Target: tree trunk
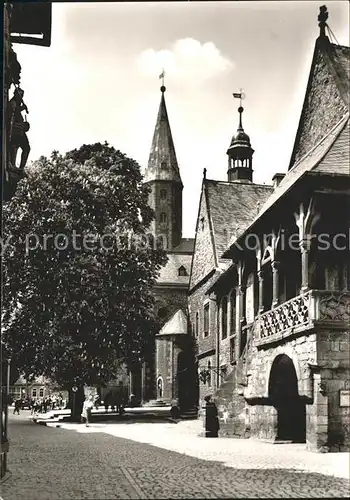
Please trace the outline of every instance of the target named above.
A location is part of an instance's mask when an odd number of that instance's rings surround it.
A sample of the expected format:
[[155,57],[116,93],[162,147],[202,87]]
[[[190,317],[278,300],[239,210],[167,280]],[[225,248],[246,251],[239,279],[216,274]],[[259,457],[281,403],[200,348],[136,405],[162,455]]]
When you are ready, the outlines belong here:
[[81,415],[83,404],[85,397],[84,390],[83,386],[78,386],[76,392],[73,392],[71,387],[68,391],[69,395],[69,399],[67,407],[72,410],[71,411],[71,421],[76,422],[80,422],[81,420]]

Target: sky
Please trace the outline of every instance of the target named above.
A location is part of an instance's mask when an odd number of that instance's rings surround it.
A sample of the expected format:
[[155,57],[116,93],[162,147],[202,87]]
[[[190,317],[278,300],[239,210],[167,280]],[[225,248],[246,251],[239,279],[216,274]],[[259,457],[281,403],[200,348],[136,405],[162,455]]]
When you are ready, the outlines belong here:
[[[52,42],[50,48],[14,44],[22,70],[21,87],[25,90],[24,100],[29,109],[28,120],[31,126],[28,136],[31,146],[30,161],[57,150],[62,153],[86,144],[106,141],[139,163],[143,170],[147,164],[161,95],[159,75],[165,69],[166,103],[183,184],[183,237],[194,237],[203,171],[205,167],[209,179],[227,180],[227,149],[238,125],[238,101],[231,94],[244,89],[243,127],[250,136],[253,149],[253,182],[270,184],[274,173],[287,171],[299,120],[316,39],[319,33],[317,17],[321,2],[306,1],[183,2],[106,3],[54,3],[52,9]],[[349,6],[347,1],[328,1],[328,23],[340,44],[349,46]]]

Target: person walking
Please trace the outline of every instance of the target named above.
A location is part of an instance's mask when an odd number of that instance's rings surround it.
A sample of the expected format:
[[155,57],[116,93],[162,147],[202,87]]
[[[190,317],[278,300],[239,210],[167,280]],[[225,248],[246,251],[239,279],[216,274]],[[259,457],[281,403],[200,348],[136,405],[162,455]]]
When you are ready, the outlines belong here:
[[83,421],[84,419],[87,428],[89,425],[91,418],[91,411],[94,405],[93,401],[91,397],[86,397],[86,398],[83,404],[82,414],[81,415]]
[[215,403],[212,399],[211,395],[207,395],[204,399],[206,403],[206,407],[205,408],[206,412],[205,417],[205,433],[206,437],[218,437],[219,426],[218,411]]
[[14,414],[18,413],[16,414],[20,415],[20,411],[22,404],[21,400],[19,399],[18,398],[15,402],[15,404],[13,414]]

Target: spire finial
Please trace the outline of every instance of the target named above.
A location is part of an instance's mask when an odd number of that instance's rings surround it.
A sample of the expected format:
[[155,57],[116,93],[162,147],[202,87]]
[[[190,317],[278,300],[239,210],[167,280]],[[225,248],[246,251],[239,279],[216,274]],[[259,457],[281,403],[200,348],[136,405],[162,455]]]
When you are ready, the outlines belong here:
[[206,178],[206,174],[207,170],[205,167],[203,170],[203,178],[205,181]]
[[323,6],[321,6],[319,10],[320,10],[318,17],[319,24],[318,24],[320,28],[320,37],[323,38],[326,36],[325,31],[325,27],[327,26],[327,22],[328,16],[327,8],[324,4]]
[[165,70],[163,69],[161,74],[159,75],[159,79],[163,80],[162,81],[162,85],[160,89],[163,94],[166,90],[166,88],[164,84]]
[[242,106],[242,101],[245,97],[245,95],[242,90],[241,88],[239,93],[233,93],[233,97],[235,98],[239,98],[240,100],[240,105],[238,109],[239,115],[239,125],[238,129],[241,130],[243,130],[242,123],[242,114],[244,110],[244,109]]

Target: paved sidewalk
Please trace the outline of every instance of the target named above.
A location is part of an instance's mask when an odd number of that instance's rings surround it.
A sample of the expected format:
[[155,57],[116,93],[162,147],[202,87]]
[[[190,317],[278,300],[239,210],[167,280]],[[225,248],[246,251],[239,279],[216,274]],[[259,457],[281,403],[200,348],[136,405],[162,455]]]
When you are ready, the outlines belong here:
[[210,439],[199,436],[202,430],[202,423],[198,420],[182,421],[177,424],[167,423],[123,423],[93,424],[88,428],[78,424],[61,424],[62,428],[74,430],[80,433],[89,433],[102,432],[118,437],[142,443],[146,443],[161,448],[204,460],[219,462],[228,467],[243,469],[284,469],[318,473],[348,479],[350,475],[350,454],[346,452],[336,453],[317,453],[308,451],[305,444],[273,444],[251,439],[240,439],[226,438]]
[[[329,455],[315,455],[297,447],[286,452],[277,446],[257,442],[220,439],[207,439],[196,436],[200,429],[199,422],[184,422],[177,424],[162,423],[94,424],[89,428],[84,425],[64,424],[59,428],[37,425],[29,420],[29,415],[24,413],[19,416],[10,416],[10,432],[9,475],[0,483],[1,495],[4,500],[56,500],[169,499],[271,498],[349,498],[349,481],[341,477],[331,477]],[[327,469],[327,474],[313,471]]]

